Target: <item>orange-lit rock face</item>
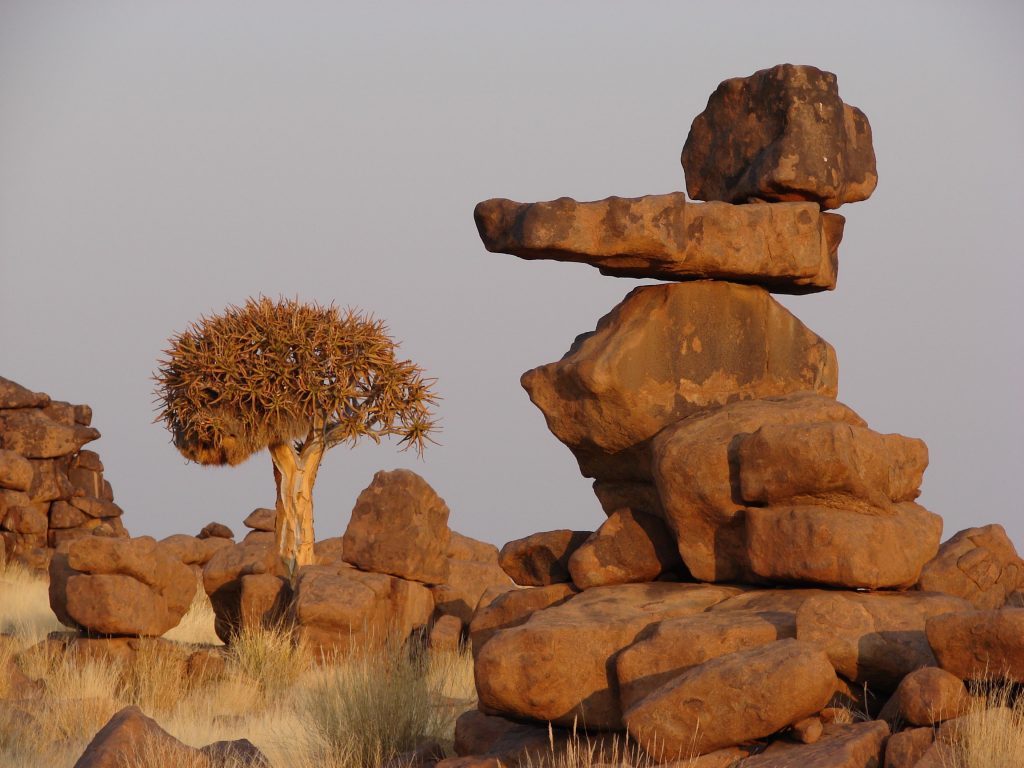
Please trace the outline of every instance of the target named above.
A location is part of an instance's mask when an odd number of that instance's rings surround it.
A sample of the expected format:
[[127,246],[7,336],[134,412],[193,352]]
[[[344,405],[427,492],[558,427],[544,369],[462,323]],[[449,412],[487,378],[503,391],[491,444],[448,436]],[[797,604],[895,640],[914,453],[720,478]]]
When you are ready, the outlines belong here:
[[824,210],[869,198],[878,182],[870,125],[862,111],[841,102],[835,75],[810,66],[782,65],[722,82],[709,99],[706,109],[694,120],[682,152],[687,191],[692,199],[740,203],[755,199],[770,201],[816,201]]
[[764,289],[721,282],[703,281],[637,288],[599,322],[596,331],[579,337],[562,360],[528,371],[521,380],[532,400],[544,413],[550,430],[574,452],[584,475],[609,480],[632,479],[649,480],[649,469],[638,455],[643,443],[671,423],[734,401],[779,396],[795,392],[814,392],[834,398],[838,384],[838,369],[834,350],[771,297]]
[[682,192],[631,198],[614,197],[592,202],[578,202],[570,198],[527,204],[496,198],[477,204],[474,215],[480,235],[488,251],[510,253],[525,259],[547,259],[590,264],[606,275],[671,280],[713,279],[760,285],[776,292],[801,294],[835,288],[837,273],[837,254],[843,231],[844,218],[835,214],[822,214],[815,203],[734,205],[718,202],[699,204],[688,202]]

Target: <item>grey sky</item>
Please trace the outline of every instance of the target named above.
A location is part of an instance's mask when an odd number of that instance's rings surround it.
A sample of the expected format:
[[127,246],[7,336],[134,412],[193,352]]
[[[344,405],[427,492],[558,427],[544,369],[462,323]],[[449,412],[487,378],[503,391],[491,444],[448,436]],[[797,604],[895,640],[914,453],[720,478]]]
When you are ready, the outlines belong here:
[[517,382],[522,371],[556,359],[639,281],[605,277],[582,265],[533,262],[484,252],[472,222],[473,204],[494,195],[523,201],[641,195],[683,189],[678,157],[690,123],[719,81],[783,62],[812,64],[837,73],[843,99],[865,110],[873,127],[880,182],[872,199],[840,209],[848,219],[836,292],[780,300],[838,350],[842,399],[880,431],[924,437],[932,453],[921,502],[946,518],[946,535],[970,525],[999,521],[1024,546],[1024,509],[1014,484],[1024,465],[1023,262],[1018,229],[1024,206],[1024,6],[1016,2],[794,3],[409,2],[405,3],[0,0],[0,374],[61,399],[91,403],[102,438],[97,444],[132,534],[194,533],[213,518],[235,528],[253,507],[273,505],[273,480],[266,452],[233,470],[186,465],[153,417],[151,373],[167,337],[200,315],[263,292],[358,306],[385,318],[407,354],[438,378],[444,431],[422,463],[391,445],[336,449],[328,455],[315,492],[318,536],[340,534],[356,496],[377,469],[408,466],[423,474],[448,502],[456,530],[498,543],[538,530],[596,527],[604,517],[569,452],[551,434]]

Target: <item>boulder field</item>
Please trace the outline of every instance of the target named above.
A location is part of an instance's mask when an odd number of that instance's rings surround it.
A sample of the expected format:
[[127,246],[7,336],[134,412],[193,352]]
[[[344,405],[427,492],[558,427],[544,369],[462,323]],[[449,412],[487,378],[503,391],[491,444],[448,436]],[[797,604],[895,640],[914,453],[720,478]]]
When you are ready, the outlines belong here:
[[874,431],[852,408],[838,401],[837,352],[771,296],[835,289],[844,218],[827,210],[868,198],[878,182],[870,125],[864,113],[840,100],[835,74],[788,64],[722,82],[692,125],[681,156],[688,195],[679,192],[628,199],[520,203],[498,198],[477,204],[474,216],[483,244],[491,252],[588,264],[608,275],[667,281],[634,289],[559,359],[523,374],[522,383],[553,434],[572,452],[607,518],[593,532],[552,529],[504,545],[498,562],[520,589],[483,597],[469,625],[480,706],[458,720],[456,748],[461,757],[439,764],[447,768],[528,764],[542,745],[558,749],[573,730],[586,732],[593,745],[623,732],[657,762],[706,768],[936,766],[946,745],[938,725],[952,732],[972,701],[965,682],[1001,675],[1024,682],[1024,564],[1000,525],[970,528],[942,542],[943,519],[917,503],[928,460],[927,445],[919,439]]

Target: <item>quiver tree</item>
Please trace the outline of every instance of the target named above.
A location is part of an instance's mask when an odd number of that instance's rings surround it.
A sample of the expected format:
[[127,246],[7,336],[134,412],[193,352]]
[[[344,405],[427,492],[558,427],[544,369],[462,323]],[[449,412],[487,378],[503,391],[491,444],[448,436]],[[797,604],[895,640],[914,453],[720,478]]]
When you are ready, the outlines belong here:
[[405,449],[413,446],[420,455],[434,427],[432,408],[437,399],[418,365],[396,358],[396,345],[382,322],[348,310],[285,299],[275,301],[262,297],[195,322],[188,329],[172,338],[155,376],[160,417],[172,434],[175,447],[187,458],[204,465],[236,465],[265,448],[270,449],[277,492],[276,545],[287,572],[293,578],[298,567],[313,563],[313,488],[324,451],[341,443],[355,443],[365,436],[379,443],[383,436],[398,436]]

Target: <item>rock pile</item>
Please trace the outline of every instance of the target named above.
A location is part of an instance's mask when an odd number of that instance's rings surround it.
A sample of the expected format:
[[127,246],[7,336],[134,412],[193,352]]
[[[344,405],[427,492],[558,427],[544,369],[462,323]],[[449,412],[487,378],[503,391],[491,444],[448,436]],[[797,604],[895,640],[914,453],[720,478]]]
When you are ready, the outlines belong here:
[[[942,519],[915,503],[929,456],[922,440],[875,432],[850,408],[836,401],[838,378],[835,350],[771,297],[773,292],[801,294],[835,288],[843,217],[825,210],[869,197],[877,181],[870,128],[863,112],[840,101],[835,75],[807,66],[784,65],[722,83],[692,125],[681,159],[692,203],[682,193],[584,203],[566,199],[530,204],[494,199],[478,204],[474,217],[486,248],[523,257],[589,263],[607,274],[673,281],[635,289],[560,359],[523,374],[523,385],[555,436],[573,452],[608,517],[594,533],[563,530],[536,534],[504,546],[499,563],[523,589],[483,597],[470,626],[480,708],[459,718],[454,765],[517,765],[548,740],[547,726],[624,732],[656,759],[700,758],[694,766],[880,766],[892,723],[929,726],[964,714],[966,680],[1001,671],[1024,681],[1024,609],[1005,607],[1022,583],[1022,562],[999,526],[961,532],[940,547]],[[933,745],[929,737],[908,730],[892,738],[895,766],[912,766]],[[876,711],[889,696],[882,720],[843,725],[845,710]]]
[[121,521],[122,509],[115,503],[111,485],[103,476],[104,467],[97,453],[82,447],[101,436],[91,425],[92,413],[90,406],[52,400],[47,394],[33,391],[0,376],[0,558],[19,563],[32,569],[45,571],[54,548],[61,544],[95,534],[123,538],[128,535]]
[[456,646],[462,642],[474,609],[487,589],[499,592],[514,586],[498,565],[498,549],[449,530],[449,508],[423,478],[409,470],[379,471],[369,486],[359,495],[344,536],[315,543],[316,564],[301,568],[293,585],[285,576],[274,545],[274,509],[256,509],[244,522],[252,530],[240,543],[218,549],[203,568],[203,583],[215,609],[217,634],[226,642],[245,625],[274,623],[285,616],[294,622],[298,635],[315,651],[328,652],[380,641],[395,635],[405,638],[418,631],[428,633],[431,646]]

